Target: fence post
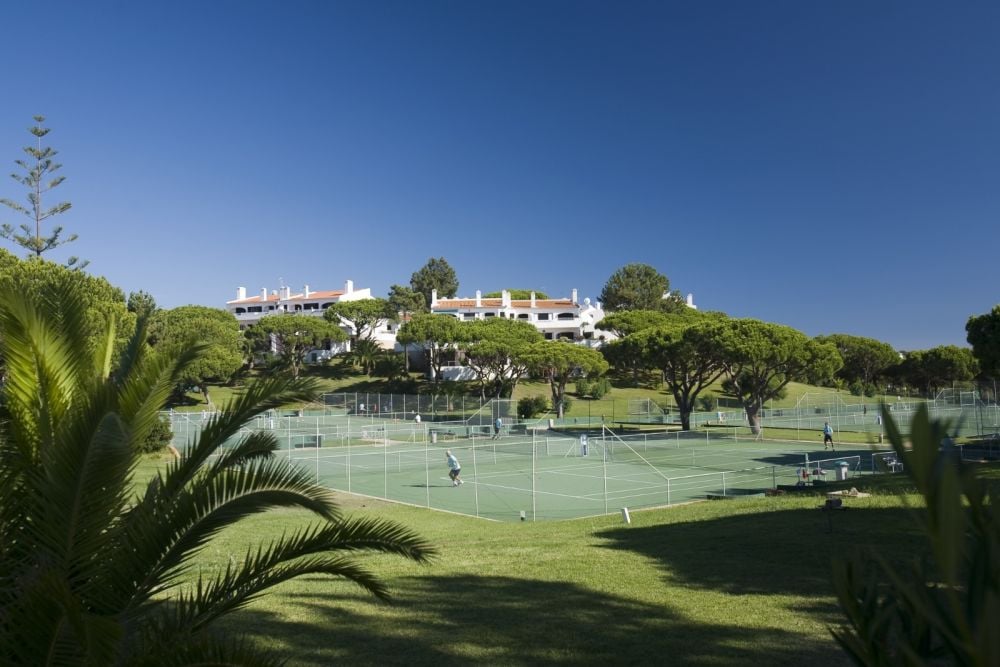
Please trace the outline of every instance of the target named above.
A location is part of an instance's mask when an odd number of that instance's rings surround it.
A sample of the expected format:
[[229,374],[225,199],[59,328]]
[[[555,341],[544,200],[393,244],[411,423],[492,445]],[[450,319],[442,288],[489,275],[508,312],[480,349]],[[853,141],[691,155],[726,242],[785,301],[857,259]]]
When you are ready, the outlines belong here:
[[726,479],[726,472],[722,472],[722,484],[723,496],[727,496]]

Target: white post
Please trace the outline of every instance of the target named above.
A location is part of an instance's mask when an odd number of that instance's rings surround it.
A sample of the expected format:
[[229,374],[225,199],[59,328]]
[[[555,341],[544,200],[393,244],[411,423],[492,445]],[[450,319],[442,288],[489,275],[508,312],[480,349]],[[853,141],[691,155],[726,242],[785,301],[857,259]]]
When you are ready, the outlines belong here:
[[602,459],[604,490],[604,513],[608,515],[608,490],[607,467],[607,451],[604,447],[604,456],[603,454]]
[[473,481],[475,504],[476,518],[480,516],[478,492],[478,467],[475,444],[473,439],[472,453],[473,455],[473,464],[474,474]]
[[425,441],[425,446],[424,450],[425,456],[425,480],[426,502],[426,506],[430,509],[430,493],[429,474],[430,476],[429,467],[429,444]]
[[532,517],[533,522],[537,520],[536,511],[536,453],[534,437],[532,441],[531,474],[531,495]]

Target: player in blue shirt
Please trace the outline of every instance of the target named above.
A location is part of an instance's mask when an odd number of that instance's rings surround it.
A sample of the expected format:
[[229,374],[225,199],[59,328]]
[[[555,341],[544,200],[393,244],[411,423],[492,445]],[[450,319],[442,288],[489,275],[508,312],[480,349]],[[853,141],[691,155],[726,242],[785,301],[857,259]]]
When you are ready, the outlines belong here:
[[824,449],[827,449],[827,445],[831,450],[835,451],[833,440],[833,430],[829,422],[825,422],[823,430],[823,435]]

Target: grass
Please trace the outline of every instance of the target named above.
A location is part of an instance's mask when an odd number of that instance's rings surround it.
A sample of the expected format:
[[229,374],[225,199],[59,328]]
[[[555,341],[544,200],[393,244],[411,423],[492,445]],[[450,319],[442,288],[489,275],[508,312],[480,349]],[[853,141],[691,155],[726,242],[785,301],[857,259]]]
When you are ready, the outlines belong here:
[[[676,665],[848,665],[827,631],[841,620],[830,585],[830,561],[860,547],[872,547],[899,562],[923,551],[923,541],[905,506],[915,498],[907,495],[907,480],[894,476],[858,481],[874,491],[872,498],[847,500],[851,510],[830,516],[816,510],[822,497],[797,494],[754,500],[708,502],[632,513],[632,525],[625,525],[619,515],[561,522],[501,524],[343,495],[345,512],[378,516],[408,525],[437,545],[441,554],[431,566],[421,566],[388,556],[367,557],[364,562],[388,582],[396,597],[392,604],[377,603],[344,581],[313,577],[286,583],[228,621],[231,631],[251,630],[254,640],[278,652],[294,665],[325,665],[337,662],[360,665],[543,664],[623,664],[668,663]],[[197,569],[205,574],[220,570],[261,538],[292,530],[309,520],[302,513],[280,510],[244,522],[210,542],[198,560]],[[147,462],[139,474],[150,474],[160,462]],[[995,483],[1000,481],[1000,467],[986,469]]]

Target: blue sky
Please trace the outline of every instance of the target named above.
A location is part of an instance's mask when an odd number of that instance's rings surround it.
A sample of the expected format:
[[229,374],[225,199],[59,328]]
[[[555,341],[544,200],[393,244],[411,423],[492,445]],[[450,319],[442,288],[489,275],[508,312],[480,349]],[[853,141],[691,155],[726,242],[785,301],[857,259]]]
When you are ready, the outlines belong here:
[[[165,308],[190,303],[221,306],[241,287],[338,289],[347,278],[381,296],[433,257],[444,256],[457,272],[462,296],[509,287],[596,298],[610,274],[627,262],[652,264],[701,307],[788,324],[811,335],[838,332],[875,337],[905,350],[965,342],[964,321],[1000,302],[996,265],[1000,203],[1000,4],[981,2],[497,2],[190,2],[3,3],[3,99],[0,109],[0,165],[12,172],[34,114],[45,114],[67,181],[51,196],[74,204],[58,221],[81,238],[50,257],[78,254],[125,292],[145,289]],[[22,199],[16,182],[2,178],[0,196]],[[0,222],[19,222],[3,209]]]

